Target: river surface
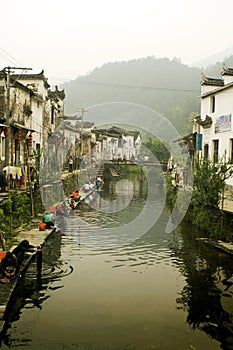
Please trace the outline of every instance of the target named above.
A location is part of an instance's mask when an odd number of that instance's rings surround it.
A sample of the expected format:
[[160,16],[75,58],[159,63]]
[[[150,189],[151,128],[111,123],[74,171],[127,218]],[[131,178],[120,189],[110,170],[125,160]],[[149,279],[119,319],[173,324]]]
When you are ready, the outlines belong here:
[[[182,222],[172,233],[165,233],[169,212],[162,204],[164,196],[162,188],[153,189],[157,194],[152,204],[158,206],[156,213],[158,220],[145,232],[138,233],[138,220],[145,207],[148,194],[147,185],[137,180],[121,182],[117,189],[117,182],[106,183],[103,191],[96,199],[92,198],[63,223],[63,234],[55,233],[49,238],[43,249],[43,266],[42,273],[37,275],[36,264],[32,264],[18,289],[14,304],[8,315],[6,331],[1,344],[2,349],[33,349],[108,350],[197,350],[233,349],[233,324],[232,320],[233,304],[233,271],[232,256],[208,246],[199,239],[200,234],[193,227]],[[135,224],[135,236],[131,232]],[[90,201],[94,203],[92,208],[89,207]],[[101,201],[104,206],[100,212]],[[112,202],[109,209],[106,204]],[[118,231],[121,236],[117,238]]]

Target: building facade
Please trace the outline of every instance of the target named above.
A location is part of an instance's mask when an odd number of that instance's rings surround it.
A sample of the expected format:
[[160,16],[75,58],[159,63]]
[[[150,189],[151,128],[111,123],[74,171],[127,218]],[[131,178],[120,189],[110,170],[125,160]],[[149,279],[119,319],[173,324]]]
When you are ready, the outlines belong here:
[[47,79],[44,75],[44,70],[38,74],[11,74],[3,69],[0,73],[0,125],[1,129],[0,156],[0,167],[9,166],[26,165],[28,157],[41,152],[49,137],[60,122],[59,116],[64,115],[64,103],[65,95],[63,90],[59,91],[56,86],[55,91],[51,91]]
[[140,154],[141,142],[141,134],[137,131],[128,131],[120,128],[113,126],[108,129],[93,129],[92,131],[95,135],[95,145],[93,149],[93,154],[96,160],[133,160],[138,158]]
[[[201,89],[201,109],[200,116],[194,119],[193,132],[196,133],[196,148],[199,158],[201,157],[216,162],[233,162],[233,127],[232,123],[233,107],[233,68],[228,68],[224,63],[221,74],[222,78],[209,78],[202,74]],[[228,179],[228,183],[233,183],[232,179]]]

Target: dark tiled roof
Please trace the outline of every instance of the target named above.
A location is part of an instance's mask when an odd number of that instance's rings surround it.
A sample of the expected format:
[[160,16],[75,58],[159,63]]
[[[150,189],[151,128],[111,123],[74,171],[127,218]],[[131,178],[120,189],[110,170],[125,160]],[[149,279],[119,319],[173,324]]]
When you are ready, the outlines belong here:
[[99,135],[101,134],[107,136],[119,138],[123,135],[125,136],[130,135],[130,136],[134,136],[134,139],[136,139],[140,133],[137,131],[128,131],[124,129],[114,126],[113,126],[108,129],[94,129],[91,131]]
[[224,63],[223,66],[222,70],[221,75],[224,75],[233,76],[233,68],[228,68]]
[[202,78],[201,85],[205,85],[218,86],[224,86],[224,80],[220,78],[211,78],[207,77],[203,74],[202,73]]
[[48,80],[44,75],[44,71],[43,69],[40,73],[36,74],[11,74],[11,77],[15,79],[16,80],[43,80],[44,83],[46,88],[48,88],[51,86],[48,84]]
[[137,138],[140,133],[137,131],[127,130],[114,126],[112,127],[108,130],[108,131],[112,133],[117,133],[122,134],[126,136],[128,135],[133,136],[135,137],[133,138]]
[[208,92],[201,95],[201,98],[204,98],[209,96],[214,95],[220,92],[228,89],[233,87],[233,82],[229,83],[223,86],[221,86]]
[[64,88],[63,90],[58,90],[58,86],[55,86],[55,91],[51,91],[50,89],[48,94],[50,98],[58,98],[62,100],[66,99],[65,98]]
[[83,123],[80,121],[76,121],[75,127],[80,128],[83,126],[83,128],[92,128],[94,126],[94,122],[87,121],[83,121]]
[[[15,79],[15,78],[11,76],[10,79],[11,87],[13,86],[20,89],[25,91],[32,95],[35,95],[33,91],[26,86],[21,83]],[[5,79],[6,79],[6,76],[2,70],[0,73],[0,80]]]
[[205,120],[201,119],[200,115],[196,117],[196,119],[197,123],[203,127],[205,129],[210,128],[213,122],[212,118],[210,116],[206,115]]

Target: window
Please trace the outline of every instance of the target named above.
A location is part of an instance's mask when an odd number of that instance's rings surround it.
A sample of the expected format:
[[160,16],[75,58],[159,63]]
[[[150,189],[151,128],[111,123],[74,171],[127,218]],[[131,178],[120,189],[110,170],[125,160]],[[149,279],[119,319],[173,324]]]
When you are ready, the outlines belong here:
[[204,160],[208,160],[209,149],[209,145],[207,144],[205,144],[204,147]]
[[51,109],[51,124],[54,124],[54,106],[52,106]]
[[215,112],[215,96],[212,96],[211,99],[211,108],[210,112],[213,113]]
[[229,150],[229,162],[232,163],[233,163],[233,139],[228,140],[230,141]]
[[5,160],[5,137],[1,136],[1,158],[3,159],[4,158]]
[[219,146],[219,140],[213,140],[213,160],[214,162],[218,162],[218,158]]
[[122,137],[119,137],[118,140],[118,147],[122,147],[123,145],[123,141]]

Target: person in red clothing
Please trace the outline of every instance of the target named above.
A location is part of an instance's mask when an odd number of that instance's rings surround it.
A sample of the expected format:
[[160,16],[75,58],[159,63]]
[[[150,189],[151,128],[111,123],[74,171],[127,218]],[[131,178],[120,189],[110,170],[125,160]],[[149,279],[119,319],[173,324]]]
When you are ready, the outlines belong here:
[[77,190],[73,193],[72,197],[73,196],[75,202],[77,202],[79,200],[80,196],[79,195],[79,191]]

